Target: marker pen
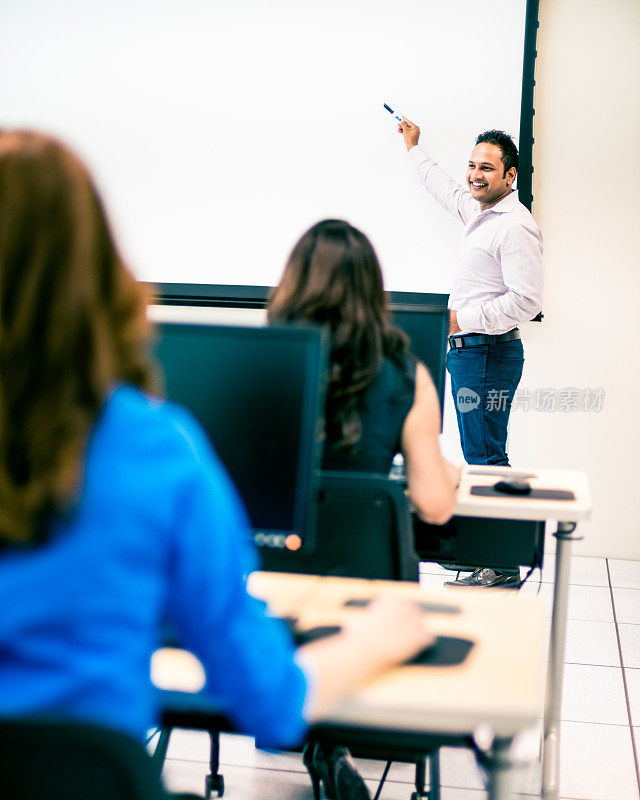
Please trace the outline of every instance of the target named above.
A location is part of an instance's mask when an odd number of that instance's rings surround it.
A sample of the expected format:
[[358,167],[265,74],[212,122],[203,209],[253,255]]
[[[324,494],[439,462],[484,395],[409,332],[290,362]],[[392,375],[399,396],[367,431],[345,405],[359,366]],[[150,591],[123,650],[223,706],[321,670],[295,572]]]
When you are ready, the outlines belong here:
[[384,107],[394,118],[400,122],[402,122],[402,117],[394,112],[394,111],[390,106],[385,103],[384,102]]

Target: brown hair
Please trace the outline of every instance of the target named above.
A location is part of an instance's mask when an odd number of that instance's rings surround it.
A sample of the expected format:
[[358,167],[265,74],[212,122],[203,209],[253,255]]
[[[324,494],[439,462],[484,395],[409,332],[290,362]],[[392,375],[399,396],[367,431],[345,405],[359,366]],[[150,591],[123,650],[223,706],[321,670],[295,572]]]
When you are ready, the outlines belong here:
[[360,412],[367,389],[380,371],[385,355],[399,361],[408,350],[408,338],[391,323],[379,262],[369,239],[360,231],[343,220],[324,220],[311,227],[294,246],[279,284],[270,297],[268,313],[271,321],[293,321],[317,323],[329,329],[331,342],[330,369],[325,412],[326,439],[338,447],[352,447],[359,440],[361,433]]
[[153,376],[145,354],[148,335],[145,294],[119,258],[100,199],[86,168],[65,146],[50,137],[30,131],[0,131],[0,541],[31,543],[40,539],[52,514],[68,507],[80,489],[84,448],[91,428],[111,387],[120,380],[151,390]]

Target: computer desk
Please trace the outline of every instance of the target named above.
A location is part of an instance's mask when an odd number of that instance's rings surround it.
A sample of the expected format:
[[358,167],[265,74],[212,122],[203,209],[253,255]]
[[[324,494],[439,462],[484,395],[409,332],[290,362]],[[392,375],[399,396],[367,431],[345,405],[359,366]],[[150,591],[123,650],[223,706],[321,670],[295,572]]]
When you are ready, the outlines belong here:
[[[571,549],[577,523],[588,518],[591,511],[591,498],[586,474],[577,471],[469,466],[463,471],[457,497],[456,515],[462,516],[547,522],[555,520],[558,525],[554,534],[557,543],[552,618],[544,709],[542,752],[542,797],[546,800],[557,800],[559,789],[560,712],[561,707]],[[468,728],[483,721],[473,698],[464,689],[466,680],[478,690],[477,674],[455,668],[462,685],[447,685],[447,681],[456,679],[442,677],[434,681],[434,671],[430,667],[418,681],[421,695],[434,703],[432,712],[420,703],[419,723],[424,731],[437,730],[442,734],[462,718]],[[520,597],[514,592],[462,589],[455,592],[466,612],[458,619],[434,617],[435,632],[448,630],[450,636],[465,619],[472,625],[477,621],[479,634],[486,630],[467,601],[481,609],[489,596],[507,597],[511,599],[516,620],[521,620],[512,633],[507,633],[510,624],[499,607],[493,609],[488,642],[496,635],[504,646],[517,631],[516,641],[521,641],[528,624],[524,611],[520,614]],[[269,572],[254,575],[254,586],[270,587],[262,593],[271,604],[274,614],[287,617],[292,608],[299,617],[298,603],[302,603],[306,589],[318,580],[328,587],[334,579],[280,574],[272,584]],[[534,475],[529,479],[533,488],[571,490],[576,498],[572,500],[535,499],[525,496],[502,496],[481,497],[471,494],[471,487],[478,485],[491,486],[502,476],[511,476],[515,472],[526,472]],[[487,704],[485,723],[496,726],[497,741],[500,748],[513,737],[514,727],[504,729]],[[173,657],[176,686],[188,674],[194,675],[194,671],[178,665],[179,655],[165,655],[163,670],[170,672]],[[362,726],[375,719],[374,707],[366,707],[356,704],[340,712],[348,715],[350,708],[356,709],[352,724],[359,713]],[[502,659],[497,648],[493,669],[502,674],[500,667]],[[379,693],[371,696],[380,701],[379,709],[390,710]],[[413,715],[403,712],[397,722],[408,724]],[[502,707],[502,702],[493,698],[497,708]],[[430,687],[440,687],[433,695]],[[532,654],[534,665],[538,662]]]
[[[575,533],[577,523],[588,518],[591,512],[591,499],[587,477],[584,473],[564,470],[511,468],[482,466],[469,466],[464,469],[458,491],[456,515],[474,517],[547,522],[553,520],[558,524],[554,536],[557,540],[552,619],[549,648],[542,749],[542,797],[546,800],[557,800],[559,791],[560,714],[561,707],[571,552],[571,542],[580,538]],[[537,499],[526,496],[503,495],[479,496],[470,493],[473,486],[493,486],[502,476],[511,477],[515,473],[531,473],[528,479],[533,489],[569,490],[576,497],[571,500]]]
[[[462,664],[456,666],[406,665],[387,671],[354,692],[317,722],[323,733],[332,733],[335,739],[348,735],[350,741],[364,735],[384,750],[385,745],[394,751],[427,752],[437,742],[467,746],[480,726],[489,726],[495,735],[489,763],[490,775],[489,797],[493,800],[505,800],[509,795],[509,749],[514,736],[534,724],[542,713],[544,692],[544,658],[543,609],[540,599],[504,590],[454,589],[449,592],[427,592],[414,583],[407,583],[261,572],[250,575],[249,592],[266,601],[271,615],[297,618],[299,629],[344,623],[350,615],[362,613],[360,609],[345,605],[345,601],[389,594],[402,596],[433,606],[427,611],[428,623],[434,634],[470,639],[475,643]],[[152,664],[152,680],[162,689],[195,691],[203,685],[204,675],[199,663],[180,651],[158,650]]]

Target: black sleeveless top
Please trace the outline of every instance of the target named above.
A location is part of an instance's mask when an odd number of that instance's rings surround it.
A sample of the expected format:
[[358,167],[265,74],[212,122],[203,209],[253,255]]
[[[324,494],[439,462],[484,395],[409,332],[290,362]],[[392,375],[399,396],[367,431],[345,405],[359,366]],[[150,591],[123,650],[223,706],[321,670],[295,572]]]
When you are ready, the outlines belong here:
[[385,358],[380,371],[366,392],[360,415],[362,431],[359,441],[351,447],[336,447],[336,442],[327,440],[324,445],[323,470],[362,471],[388,474],[395,454],[399,452],[402,429],[406,417],[414,402],[416,361],[410,356],[405,356],[401,364],[389,358]]

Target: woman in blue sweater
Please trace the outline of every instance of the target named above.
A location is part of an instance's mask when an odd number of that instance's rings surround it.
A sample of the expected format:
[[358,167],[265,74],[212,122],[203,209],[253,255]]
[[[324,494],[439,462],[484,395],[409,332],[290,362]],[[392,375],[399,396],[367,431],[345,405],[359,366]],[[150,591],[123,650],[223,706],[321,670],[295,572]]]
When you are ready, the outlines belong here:
[[85,167],[66,147],[49,137],[26,131],[0,132],[0,609],[0,715],[53,715],[104,723],[141,739],[158,718],[149,672],[151,654],[161,643],[161,624],[169,618],[182,644],[200,656],[208,675],[205,691],[223,703],[236,725],[269,744],[290,743],[302,737],[306,722],[377,671],[404,660],[430,642],[419,613],[412,605],[379,604],[333,638],[307,645],[296,654],[283,625],[266,617],[263,605],[246,594],[245,580],[255,564],[242,505],[201,429],[184,410],[154,398],[154,372],[147,358],[149,331],[144,293],[120,260],[97,192]]

